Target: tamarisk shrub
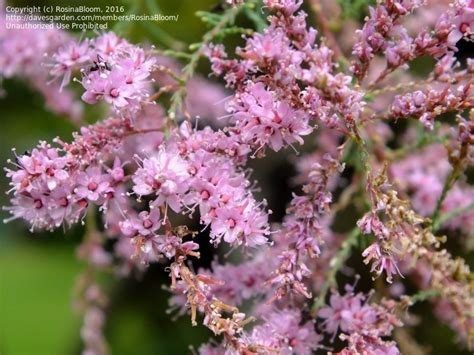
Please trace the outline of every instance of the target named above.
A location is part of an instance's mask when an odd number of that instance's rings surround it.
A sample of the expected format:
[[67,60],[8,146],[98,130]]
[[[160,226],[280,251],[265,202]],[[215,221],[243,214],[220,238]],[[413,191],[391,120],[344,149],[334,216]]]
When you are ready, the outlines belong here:
[[[144,272],[151,263],[164,263],[170,278],[170,307],[190,316],[193,325],[201,323],[219,337],[199,348],[201,354],[310,354],[316,351],[343,354],[396,354],[420,348],[405,327],[411,326],[409,311],[414,302],[429,301],[436,315],[454,330],[461,347],[474,348],[474,286],[468,262],[447,250],[444,243],[448,238],[468,249],[473,246],[474,192],[468,175],[474,161],[473,58],[461,63],[457,58],[459,41],[474,40],[474,1],[381,0],[366,9],[367,15],[355,34],[346,21],[326,18],[325,8],[340,5],[308,0],[312,13],[302,11],[303,0],[265,0],[256,1],[227,1],[222,14],[200,13],[211,28],[188,53],[133,44],[112,31],[85,38],[53,30],[44,31],[0,29],[0,73],[3,78],[20,77],[43,94],[48,109],[69,116],[78,127],[71,140],[42,141],[28,153],[14,155],[5,169],[10,183],[10,205],[3,208],[11,215],[5,220],[24,219],[32,231],[86,224],[86,234],[76,254],[88,267],[78,280],[76,303],[85,316],[81,332],[85,354],[105,354],[109,351],[103,332],[106,323],[107,295],[92,270],[112,272],[120,278]],[[270,225],[268,202],[257,197],[247,164],[250,159],[264,159],[270,151],[287,154],[297,171],[295,191],[282,221]],[[186,221],[196,217],[214,246],[226,245],[238,254],[237,261],[220,263],[216,259],[209,268],[192,269],[188,262],[202,255],[193,230]],[[228,93],[194,73],[200,58],[208,57],[212,75],[223,78]],[[94,124],[86,125],[81,119],[81,106],[102,103],[109,112]],[[423,57],[434,63],[426,78],[418,77],[409,65]],[[349,258],[361,260],[371,266],[360,277],[352,271]],[[222,40],[232,34],[242,34],[241,46],[226,49]],[[256,28],[236,27],[235,18],[247,15]],[[373,286],[369,292],[356,292],[359,277]],[[311,15],[321,33],[307,24]],[[208,108],[219,102],[223,103],[225,110]],[[99,213],[104,228],[94,225]],[[196,117],[204,111],[207,125]],[[183,68],[175,58],[184,58]],[[433,21],[423,18],[429,12]]]

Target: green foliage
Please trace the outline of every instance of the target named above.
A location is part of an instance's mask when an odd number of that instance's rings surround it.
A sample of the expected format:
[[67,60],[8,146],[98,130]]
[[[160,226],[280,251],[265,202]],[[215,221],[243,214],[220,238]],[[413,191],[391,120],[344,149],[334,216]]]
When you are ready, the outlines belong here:
[[375,5],[376,1],[374,0],[337,0],[337,1],[341,7],[342,11],[342,18],[344,19],[355,18],[361,20],[367,15],[367,11],[369,6]]
[[428,289],[430,290],[425,290],[421,291],[410,297],[410,299],[413,304],[419,302],[425,301],[440,296],[440,295],[439,291],[435,290],[432,290]]
[[[78,333],[80,318],[73,311],[71,305],[71,297],[75,278],[80,270],[80,266],[74,256],[74,252],[71,245],[54,246],[47,244],[29,241],[11,243],[7,248],[0,248],[1,291],[0,296],[1,301],[0,322],[0,353],[16,355],[29,354],[45,355],[50,354],[70,354],[78,342]],[[8,239],[18,238],[17,233],[7,235],[2,227],[2,245]],[[43,238],[52,238],[49,234]]]

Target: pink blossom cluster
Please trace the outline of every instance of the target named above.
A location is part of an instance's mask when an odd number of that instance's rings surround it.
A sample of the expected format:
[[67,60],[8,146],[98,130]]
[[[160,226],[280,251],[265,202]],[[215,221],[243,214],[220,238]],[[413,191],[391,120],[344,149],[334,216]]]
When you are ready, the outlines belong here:
[[[265,323],[254,328],[251,333],[245,335],[245,342],[252,345],[256,352],[265,353],[294,354],[294,353],[303,354],[311,354],[319,347],[318,344],[322,337],[315,331],[314,326],[311,321],[302,323],[301,315],[298,311],[283,309],[269,314],[265,318]],[[225,349],[207,344],[200,347],[199,352],[203,355],[226,354],[239,354],[240,352],[225,351]]]
[[[228,303],[239,306],[254,297],[266,297],[267,291],[262,286],[268,279],[271,272],[275,269],[276,263],[275,258],[268,260],[269,252],[260,252],[253,259],[245,262],[245,264],[230,264],[232,263],[220,264],[213,261],[211,270],[202,270],[202,272],[216,279],[224,281],[222,284],[212,286],[213,293],[220,299]],[[185,305],[179,303],[179,300],[175,300],[176,305],[181,307]]]
[[311,133],[312,129],[309,125],[307,116],[304,111],[299,110],[295,110],[285,101],[281,101],[276,98],[276,94],[266,90],[263,83],[249,83],[244,92],[239,95],[239,99],[232,103],[229,107],[236,125],[236,129],[243,142],[261,149],[267,146],[278,152],[282,147],[296,143],[303,144],[303,140],[301,137]]
[[308,176],[308,183],[303,186],[304,195],[300,196],[294,195],[289,208],[287,209],[288,215],[282,225],[283,228],[275,238],[282,239],[287,246],[278,256],[279,264],[269,281],[272,285],[277,286],[276,298],[280,298],[287,294],[289,290],[311,299],[311,294],[304,283],[304,279],[310,276],[311,272],[307,265],[306,259],[317,257],[321,252],[321,246],[324,242],[323,235],[325,227],[324,218],[328,213],[333,198],[329,188],[330,181],[340,168],[338,160],[328,155],[323,157],[322,161],[314,165]]
[[[414,38],[409,35],[401,20],[426,2],[422,0],[397,1],[387,0],[370,9],[370,17],[365,23],[363,28],[357,32],[358,40],[353,48],[353,54],[358,60],[353,63],[352,70],[359,79],[365,78],[370,63],[376,54],[384,53],[387,64],[387,70],[391,71],[422,55],[427,55],[439,58],[448,53],[460,38],[456,33],[459,29],[453,30],[453,24],[462,21],[465,13],[471,13],[470,5],[461,1],[456,3],[455,9],[442,14],[437,20],[433,30],[421,29]],[[463,31],[470,31],[463,27]]]
[[[332,126],[343,126],[358,118],[362,109],[365,104],[362,99],[363,94],[352,89],[349,84],[352,78],[341,73],[334,73],[337,66],[332,57],[332,51],[323,44],[317,45],[315,41],[317,33],[313,28],[307,29],[304,11],[296,13],[301,2],[266,1],[266,6],[277,13],[269,17],[270,25],[262,34],[257,33],[247,39],[245,46],[236,50],[241,59],[228,59],[222,45],[211,46],[207,52],[213,72],[217,75],[224,75],[227,86],[235,88],[237,92],[227,105],[232,122],[236,126],[229,129],[232,133],[237,134],[243,142],[249,143],[259,151],[268,146],[275,151],[297,142],[303,144],[302,137],[311,133],[315,125],[310,120],[316,119]],[[341,124],[339,117],[344,119]]]
[[43,31],[37,31],[33,29],[6,29],[6,15],[2,6],[0,10],[0,84],[3,79],[9,79],[13,77],[19,77],[26,81],[32,88],[40,93],[44,98],[46,102],[46,106],[52,111],[58,114],[67,116],[76,121],[80,119],[82,115],[82,107],[79,102],[75,100],[74,94],[69,90],[59,91],[59,86],[49,83],[48,73],[45,67],[45,57],[53,53],[70,39],[69,35],[59,31],[51,29]]
[[441,90],[428,89],[424,92],[420,90],[400,96],[396,96],[390,108],[390,113],[394,118],[405,117],[417,117],[423,125],[429,129],[433,129],[434,119],[442,113],[456,111],[462,111],[466,108],[472,106],[473,102],[473,89],[471,83],[465,85],[461,85],[456,88],[446,87]]
[[400,352],[395,343],[391,341],[387,341],[383,338],[392,334],[393,328],[402,326],[401,322],[394,313],[395,309],[395,302],[388,300],[384,300],[379,304],[375,303],[369,304],[367,296],[361,293],[355,293],[352,286],[346,286],[344,295],[340,295],[337,291],[333,291],[328,305],[319,310],[318,316],[324,320],[322,324],[326,333],[332,334],[334,338],[340,329],[340,340],[347,341],[348,346],[339,353],[344,355],[349,354],[399,354]]
[[467,40],[473,41],[474,39],[473,32],[474,34],[474,2],[471,0],[463,0],[455,3],[455,15],[453,21],[454,29],[449,35],[448,39],[450,43],[454,44],[463,38]]
[[60,47],[53,56],[51,75],[56,78],[62,79],[61,89],[70,82],[73,72],[81,71],[83,76],[80,81],[85,90],[81,98],[88,104],[94,104],[102,100],[108,103],[116,113],[125,113],[138,111],[151,92],[151,72],[155,63],[155,58],[140,48],[131,44],[110,31],[94,39],[78,41],[73,40]]
[[11,219],[22,218],[28,221],[31,225],[31,230],[38,229],[52,230],[64,224],[70,225],[78,222],[84,214],[89,204],[101,205],[104,209],[114,194],[116,185],[120,184],[124,178],[124,172],[118,157],[112,166],[108,166],[102,162],[102,158],[117,150],[119,143],[125,136],[127,129],[122,120],[111,118],[89,128],[83,127],[80,134],[76,134],[74,143],[64,143],[57,138],[55,147],[43,141],[32,151],[16,157],[15,161],[10,161],[15,169],[6,168],[7,174],[11,181],[12,206],[6,208],[12,215]]
[[257,203],[248,190],[250,183],[236,165],[241,153],[235,150],[234,142],[222,136],[222,132],[215,132],[209,128],[195,132],[187,123],[183,123],[176,135],[176,140],[171,139],[169,145],[158,150],[155,155],[143,159],[133,176],[133,192],[140,198],[150,195],[156,197],[149,204],[151,212],[141,212],[138,216],[138,220],[127,220],[122,223],[121,228],[124,234],[131,237],[138,235],[151,237],[161,224],[159,210],[160,206],[166,206],[164,210],[163,221],[167,220],[167,207],[177,213],[192,214],[198,207],[201,222],[204,226],[209,227],[211,240],[217,245],[223,240],[233,246],[242,245],[253,247],[266,243],[268,233],[267,214],[260,209],[261,204]]
[[377,240],[364,250],[362,254],[365,264],[372,262],[371,271],[376,273],[379,277],[385,271],[387,282],[392,282],[393,275],[402,275],[397,265],[399,261],[397,256],[386,246],[393,242],[392,238],[396,240],[397,234],[393,234],[385,227],[384,223],[380,220],[375,211],[370,211],[359,220],[357,224],[363,234],[374,234]]

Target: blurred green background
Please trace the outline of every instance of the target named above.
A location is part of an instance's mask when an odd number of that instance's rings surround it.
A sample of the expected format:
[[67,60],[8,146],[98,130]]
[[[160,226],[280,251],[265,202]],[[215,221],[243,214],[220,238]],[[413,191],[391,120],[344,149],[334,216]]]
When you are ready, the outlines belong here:
[[[72,310],[73,285],[83,265],[75,259],[75,249],[83,233],[81,225],[65,233],[61,230],[51,233],[30,233],[25,223],[20,220],[7,224],[0,223],[0,355],[59,355],[80,354],[81,348],[79,333],[81,318]],[[210,337],[211,333],[202,327],[191,328],[189,317],[183,317],[174,322],[166,312],[169,293],[161,288],[169,282],[162,266],[155,266],[139,280],[125,280],[110,283],[111,304],[108,310],[106,333],[113,354],[126,355],[177,354],[189,353],[190,343],[196,347]],[[0,111],[2,122],[0,133],[0,160],[4,166],[6,161],[13,156],[11,148],[16,147],[19,153],[32,148],[40,139],[49,141],[57,135],[68,141],[74,128],[66,119],[45,111],[42,98],[21,81],[9,80],[2,84],[8,96],[0,99]],[[161,46],[177,42],[172,38],[166,37],[165,32],[187,45],[199,41],[207,27],[194,15],[197,10],[212,10],[219,0],[131,0],[127,2],[100,0],[81,0],[73,3],[68,1],[7,1],[8,5],[24,6],[31,5],[123,5],[137,13],[152,13],[158,11],[165,15],[179,14],[179,22],[162,22],[156,27],[140,24],[118,24],[115,28],[119,34],[134,42],[143,41]],[[268,199],[270,208],[275,211],[272,218],[277,221],[284,212],[285,203],[290,197],[288,182],[293,172],[284,155],[270,155],[262,167],[261,163],[254,176],[263,188],[262,194]],[[453,342],[454,333],[432,317],[429,303],[416,306],[418,312],[427,316],[429,320],[416,328],[416,337],[423,344],[432,348],[432,355],[465,354]],[[8,191],[8,183],[4,175],[0,173],[0,191]],[[97,108],[88,111],[90,122],[97,116]],[[8,205],[8,197],[2,193],[0,199],[0,205]],[[351,261],[362,269],[360,256]],[[2,210],[3,219],[9,216]],[[356,216],[349,216],[351,222]]]

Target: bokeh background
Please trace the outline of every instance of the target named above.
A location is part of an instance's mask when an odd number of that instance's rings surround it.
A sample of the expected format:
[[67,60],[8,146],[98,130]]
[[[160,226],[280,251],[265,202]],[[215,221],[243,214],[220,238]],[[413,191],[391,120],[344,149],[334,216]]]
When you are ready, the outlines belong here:
[[[0,355],[59,355],[79,354],[81,347],[79,333],[81,318],[72,309],[73,285],[83,265],[75,259],[75,250],[84,231],[80,225],[70,230],[30,234],[24,222],[17,221],[7,224],[0,223]],[[163,288],[169,281],[161,266],[154,266],[139,280],[105,280],[111,295],[106,332],[113,355],[183,354],[191,352],[189,345],[197,347],[211,336],[210,332],[202,327],[192,328],[188,316],[176,319],[166,313],[168,294]],[[16,146],[18,153],[31,149],[40,139],[49,140],[57,136],[69,140],[74,128],[65,117],[59,117],[45,110],[42,98],[20,81],[8,80],[2,84],[8,95],[0,99],[0,161],[3,167],[12,155],[11,148]],[[135,6],[138,14],[158,10],[163,14],[179,14],[179,22],[163,22],[156,26],[137,24],[116,24],[116,32],[132,41],[153,43],[159,46],[177,44],[176,39],[187,44],[198,42],[207,27],[194,15],[197,10],[212,10],[218,0],[131,0],[127,2],[102,0],[58,1],[10,1],[6,4],[16,6],[39,5],[116,5]],[[276,221],[281,219],[285,205],[291,195],[289,182],[294,172],[287,156],[283,155],[272,155],[256,168],[254,177],[259,180],[262,187],[261,195],[269,200],[269,206],[274,212],[272,219]],[[428,321],[416,328],[416,337],[422,344],[431,348],[432,355],[469,354],[459,349],[454,342],[454,334],[430,315],[430,306],[422,303],[416,310],[427,316]],[[0,191],[8,191],[8,183],[4,175],[0,173]],[[201,266],[209,265],[213,251],[209,248],[208,256],[199,262]],[[3,192],[0,196],[0,206],[8,205],[8,198]],[[88,120],[92,122],[97,116],[97,110],[90,110]],[[350,261],[358,268],[361,263],[360,257]],[[206,65],[202,62],[202,72],[206,71]],[[354,216],[348,216],[348,221],[356,220]],[[9,216],[2,210],[2,219]],[[173,34],[169,38],[165,33]]]

